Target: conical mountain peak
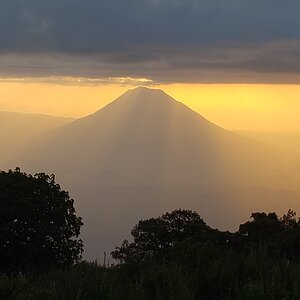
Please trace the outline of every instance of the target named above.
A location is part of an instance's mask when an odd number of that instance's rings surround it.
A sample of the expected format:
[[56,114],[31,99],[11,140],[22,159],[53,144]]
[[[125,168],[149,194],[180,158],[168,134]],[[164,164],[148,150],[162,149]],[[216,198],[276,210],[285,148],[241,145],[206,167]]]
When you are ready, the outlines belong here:
[[[295,186],[299,186],[295,164],[291,165],[285,163],[286,154],[281,151],[236,135],[213,124],[183,104],[175,100],[160,90],[141,87],[127,92],[94,114],[61,127],[34,143],[15,160],[14,165],[37,172],[55,173],[58,177],[63,178],[75,197],[80,200],[78,208],[85,219],[86,228],[83,237],[87,243],[87,256],[96,255],[92,247],[99,239],[106,242],[106,246],[111,246],[107,240],[107,228],[113,228],[117,225],[127,230],[130,216],[135,220],[147,211],[169,207],[184,207],[211,210],[216,221],[225,215],[229,223],[236,219],[234,207],[242,201],[251,207],[242,213],[254,210],[253,193],[258,195],[257,204],[262,205],[273,202],[274,192],[266,192],[275,188],[281,191],[291,190],[290,178],[294,178]],[[117,233],[113,232],[108,238],[119,239]]]
[[[170,96],[166,94],[163,90],[159,89],[155,89],[141,86],[136,88],[135,88],[128,91],[124,94],[119,97],[120,98],[128,98],[133,100],[135,99],[139,99],[140,101],[145,100],[160,100],[164,98],[166,99],[167,97],[170,101],[171,97]],[[173,100],[175,100],[176,99],[171,99]]]
[[142,94],[151,93],[164,93],[164,91],[160,89],[148,88],[149,87],[140,86],[139,87],[132,89],[127,92],[132,93],[138,93]]
[[126,119],[131,121],[135,120],[137,124],[145,123],[144,117],[146,117],[149,123],[149,127],[153,127],[156,122],[156,124],[161,123],[161,126],[169,125],[168,120],[172,123],[182,122],[187,123],[195,122],[200,123],[204,126],[215,126],[198,113],[197,113],[179,101],[178,101],[160,89],[155,89],[144,87],[140,87],[129,90],[123,94],[106,106],[93,114],[82,119],[93,119],[97,122],[102,122],[103,119],[107,119],[107,123],[117,119],[122,120]]

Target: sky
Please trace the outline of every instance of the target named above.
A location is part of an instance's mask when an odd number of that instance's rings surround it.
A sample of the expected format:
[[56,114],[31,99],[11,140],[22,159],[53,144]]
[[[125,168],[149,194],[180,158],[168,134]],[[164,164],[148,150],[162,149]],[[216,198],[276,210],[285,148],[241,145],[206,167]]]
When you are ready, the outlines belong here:
[[300,77],[300,2],[296,0],[283,1],[279,0],[97,0],[1,0],[0,16],[0,110],[20,111],[79,117],[97,110],[129,88],[141,85],[163,88],[170,94],[224,127],[242,129],[250,127],[254,129],[299,130],[295,115],[300,112],[298,101]]

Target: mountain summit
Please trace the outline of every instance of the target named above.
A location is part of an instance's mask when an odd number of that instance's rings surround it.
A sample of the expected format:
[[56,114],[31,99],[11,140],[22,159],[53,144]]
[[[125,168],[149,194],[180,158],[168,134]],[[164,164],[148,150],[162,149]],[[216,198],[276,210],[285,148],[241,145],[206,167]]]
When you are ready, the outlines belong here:
[[119,185],[151,185],[155,184],[194,185],[211,185],[242,182],[250,183],[250,180],[261,180],[265,181],[275,180],[276,172],[280,171],[282,159],[279,152],[268,146],[242,137],[220,128],[186,106],[172,98],[161,90],[140,87],[127,92],[105,107],[93,114],[73,122],[53,132],[35,145],[32,151],[36,153],[30,163],[41,169],[51,169],[51,171],[88,172],[92,174],[97,174],[98,184]]
[[[256,142],[225,130],[210,122],[200,115],[160,90],[141,87],[127,92],[100,110],[93,114],[63,126],[40,139],[29,149],[19,159],[19,166],[27,170],[52,172],[57,175],[76,199],[80,214],[84,217],[85,225],[84,237],[87,243],[88,256],[93,257],[99,247],[98,241],[104,243],[110,251],[139,218],[159,214],[164,211],[180,207],[194,209],[203,212],[210,223],[228,228],[260,208],[268,209],[268,201],[280,201],[274,195],[275,189],[287,190],[292,182],[293,165],[286,162],[287,155],[276,149],[262,143]],[[239,215],[234,213],[240,209]]]

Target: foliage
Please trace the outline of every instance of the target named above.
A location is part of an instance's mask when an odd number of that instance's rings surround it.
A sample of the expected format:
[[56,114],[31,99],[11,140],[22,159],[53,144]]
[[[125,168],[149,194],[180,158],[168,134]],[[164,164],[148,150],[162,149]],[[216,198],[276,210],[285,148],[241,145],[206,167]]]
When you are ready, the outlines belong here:
[[231,235],[230,233],[221,233],[220,231],[211,229],[203,220],[198,213],[188,210],[177,209],[169,213],[168,212],[157,218],[152,218],[145,220],[141,220],[133,229],[131,233],[133,237],[133,241],[131,244],[126,240],[122,243],[121,247],[116,247],[116,250],[112,252],[112,257],[120,261],[125,261],[135,259],[142,259],[147,257],[165,253],[175,245],[183,241],[198,242],[203,242],[209,240],[219,241],[223,240],[223,242],[227,241]]
[[55,183],[54,175],[48,175],[40,173],[33,176],[22,172],[18,168],[14,171],[0,172],[0,270],[4,272],[28,271],[33,269],[44,268],[54,265],[67,265],[72,264],[80,258],[83,246],[82,241],[78,238],[82,224],[81,218],[76,216],[74,206],[74,202],[66,191],[61,190],[60,186]]
[[269,255],[276,255],[277,253],[290,259],[295,258],[300,258],[300,220],[296,218],[296,213],[290,210],[281,219],[274,213],[253,213],[251,217],[254,220],[252,220],[240,225],[235,243],[239,248],[248,249],[258,248],[259,247],[264,246]]

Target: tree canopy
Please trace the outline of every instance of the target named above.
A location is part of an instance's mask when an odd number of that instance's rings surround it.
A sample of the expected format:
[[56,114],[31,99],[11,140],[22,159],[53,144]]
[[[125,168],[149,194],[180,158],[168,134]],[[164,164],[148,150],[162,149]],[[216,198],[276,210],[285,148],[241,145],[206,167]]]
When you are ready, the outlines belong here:
[[252,220],[240,225],[239,230],[236,235],[236,238],[234,242],[239,248],[250,249],[261,247],[263,245],[270,255],[275,255],[279,254],[289,258],[300,258],[300,219],[296,219],[296,212],[290,210],[280,218],[276,213],[272,213],[256,212],[251,215]]
[[70,198],[69,193],[61,189],[60,185],[56,184],[54,175],[49,175],[42,173],[32,175],[21,172],[19,168],[14,171],[0,172],[0,267],[1,271],[9,272],[14,271],[24,271],[41,267],[45,267],[53,265],[70,265],[80,259],[83,249],[83,243],[78,237],[80,233],[80,229],[83,224],[81,218],[75,215],[74,200]]
[[279,255],[290,258],[300,258],[300,220],[296,218],[296,213],[290,209],[281,219],[276,213],[255,212],[251,216],[252,220],[240,225],[239,229],[236,233],[225,232],[210,228],[204,221],[196,211],[178,209],[169,213],[168,212],[157,218],[152,218],[144,220],[140,220],[131,232],[133,239],[131,243],[126,240],[112,252],[112,257],[121,262],[127,262],[133,260],[142,260],[146,258],[157,257],[165,257],[169,255],[170,251],[179,250],[181,243],[186,248],[190,246],[197,247],[207,243],[211,243],[218,247],[223,247],[237,250],[241,253],[247,253],[263,248],[270,256]]
[[112,257],[120,261],[125,261],[134,258],[143,258],[153,256],[171,248],[181,242],[187,241],[194,242],[206,240],[212,237],[216,231],[210,228],[203,220],[198,213],[190,210],[177,209],[169,213],[168,212],[157,218],[152,218],[144,220],[140,220],[131,232],[133,239],[133,243],[130,243],[125,239],[120,247],[116,247],[116,250],[112,252]]

